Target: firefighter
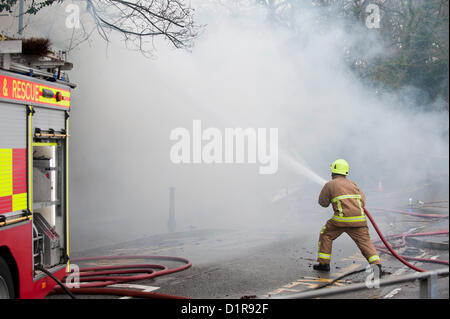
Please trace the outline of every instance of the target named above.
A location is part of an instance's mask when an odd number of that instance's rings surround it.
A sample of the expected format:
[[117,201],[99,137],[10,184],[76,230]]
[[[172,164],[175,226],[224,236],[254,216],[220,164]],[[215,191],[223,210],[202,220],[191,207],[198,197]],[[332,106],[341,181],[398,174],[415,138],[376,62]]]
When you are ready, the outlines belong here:
[[376,264],[381,274],[381,260],[370,238],[365,214],[363,209],[365,205],[365,196],[355,183],[346,178],[349,171],[349,166],[347,162],[341,158],[332,163],[331,168],[332,176],[332,180],[325,184],[319,196],[319,204],[324,207],[328,207],[331,203],[333,208],[334,214],[332,218],[326,222],[325,226],[321,230],[319,239],[318,258],[319,263],[313,266],[314,270],[330,271],[330,264],[333,240],[339,237],[344,232],[348,234],[357,245],[361,252],[370,264]]

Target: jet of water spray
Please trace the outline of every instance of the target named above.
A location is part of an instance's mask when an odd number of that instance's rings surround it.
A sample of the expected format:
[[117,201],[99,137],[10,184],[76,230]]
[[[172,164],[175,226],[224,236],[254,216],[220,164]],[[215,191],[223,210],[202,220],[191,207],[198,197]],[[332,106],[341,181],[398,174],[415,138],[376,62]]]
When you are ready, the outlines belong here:
[[297,173],[304,176],[308,178],[314,182],[322,186],[327,182],[327,181],[314,172],[314,171],[295,160],[293,157],[282,150],[279,151],[280,160],[283,164],[290,168]]

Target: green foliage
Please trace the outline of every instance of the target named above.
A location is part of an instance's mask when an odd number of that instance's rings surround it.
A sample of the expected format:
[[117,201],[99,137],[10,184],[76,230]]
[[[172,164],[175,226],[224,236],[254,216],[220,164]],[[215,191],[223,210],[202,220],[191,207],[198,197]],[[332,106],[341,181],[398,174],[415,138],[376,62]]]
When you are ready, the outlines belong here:
[[0,0],[0,12],[6,11],[7,12],[12,12],[12,7],[16,4],[17,0]]
[[[411,87],[418,88],[418,104],[427,105],[439,98],[443,98],[447,103],[448,109],[449,91],[448,73],[449,69],[449,0],[298,0],[259,0],[273,13],[268,16],[280,24],[288,27],[296,23],[287,21],[305,8],[309,10],[312,6],[319,10],[318,28],[332,28],[336,24],[343,24],[348,32],[360,36],[350,43],[344,44],[346,53],[345,58],[349,66],[366,84],[371,85],[380,93],[398,90]],[[367,5],[378,6],[380,15],[380,28],[368,27],[367,20],[371,18],[372,10],[368,9]],[[375,36],[381,47],[372,48],[374,43],[371,39]]]
[[393,22],[385,36],[390,36],[386,40],[391,45],[392,51],[375,59],[369,66],[371,76],[383,87],[389,89],[396,89],[408,86],[413,86],[420,89],[424,92],[424,101],[432,101],[439,97],[445,98],[448,108],[448,75],[449,69],[448,34],[448,1],[434,0],[420,1],[407,0],[397,2],[398,6],[394,8],[385,8],[386,18]]

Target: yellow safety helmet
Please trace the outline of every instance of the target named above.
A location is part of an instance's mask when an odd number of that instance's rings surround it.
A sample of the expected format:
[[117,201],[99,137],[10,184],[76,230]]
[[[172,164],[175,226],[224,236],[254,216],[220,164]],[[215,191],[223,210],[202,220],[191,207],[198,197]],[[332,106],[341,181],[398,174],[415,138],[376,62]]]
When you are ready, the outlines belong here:
[[331,169],[332,173],[343,175],[348,175],[349,169],[349,164],[343,159],[336,159],[331,165]]

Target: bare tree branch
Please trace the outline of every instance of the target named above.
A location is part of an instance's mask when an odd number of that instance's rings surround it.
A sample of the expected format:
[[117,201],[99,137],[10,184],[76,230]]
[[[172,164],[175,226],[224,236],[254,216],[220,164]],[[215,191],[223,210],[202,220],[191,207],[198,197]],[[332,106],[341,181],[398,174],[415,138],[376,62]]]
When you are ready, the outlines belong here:
[[[86,10],[92,17],[98,33],[105,41],[109,42],[112,34],[117,33],[121,34],[124,38],[126,42],[134,44],[140,50],[150,52],[154,50],[147,48],[145,44],[157,37],[165,38],[176,48],[188,49],[192,47],[199,31],[202,27],[194,23],[194,9],[187,5],[185,0],[82,0],[86,2]],[[64,2],[64,0],[24,0],[26,7],[24,14],[37,14],[42,8],[50,6],[56,3]],[[0,0],[0,11],[5,11],[12,12],[13,6],[17,5],[17,0]]]

